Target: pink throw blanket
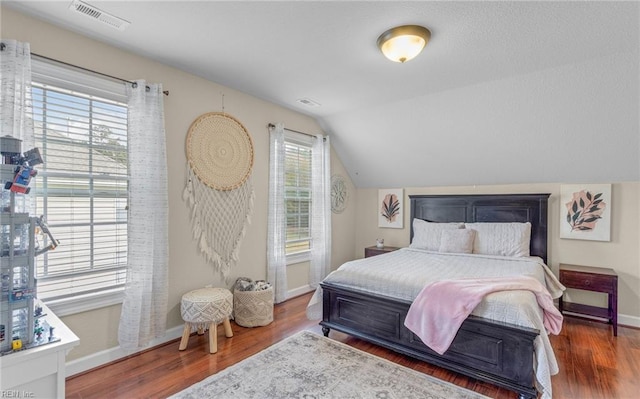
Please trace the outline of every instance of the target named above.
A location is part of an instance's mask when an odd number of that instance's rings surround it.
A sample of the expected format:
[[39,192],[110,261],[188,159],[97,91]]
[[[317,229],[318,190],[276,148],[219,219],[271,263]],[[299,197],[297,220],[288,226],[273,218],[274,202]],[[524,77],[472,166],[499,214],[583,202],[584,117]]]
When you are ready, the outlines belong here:
[[563,316],[555,307],[551,296],[546,288],[534,277],[521,277],[448,280],[437,281],[424,287],[413,302],[410,308],[404,323],[406,327],[420,337],[423,342],[437,353],[442,354],[447,350],[454,339],[462,323],[486,295],[493,292],[511,290],[528,290],[534,293],[538,303],[544,312],[543,322],[546,329],[556,335],[561,331]]

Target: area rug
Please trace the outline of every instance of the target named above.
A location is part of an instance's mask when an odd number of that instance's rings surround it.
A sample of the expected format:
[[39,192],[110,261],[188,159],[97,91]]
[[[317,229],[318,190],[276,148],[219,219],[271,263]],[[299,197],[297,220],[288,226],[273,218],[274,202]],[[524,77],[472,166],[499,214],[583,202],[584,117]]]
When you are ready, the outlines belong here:
[[292,398],[309,399],[332,398],[369,398],[390,399],[394,398],[437,399],[478,399],[487,397],[456,386],[351,347],[347,345],[308,331],[302,331],[266,349],[195,384],[171,397],[175,399],[198,398]]

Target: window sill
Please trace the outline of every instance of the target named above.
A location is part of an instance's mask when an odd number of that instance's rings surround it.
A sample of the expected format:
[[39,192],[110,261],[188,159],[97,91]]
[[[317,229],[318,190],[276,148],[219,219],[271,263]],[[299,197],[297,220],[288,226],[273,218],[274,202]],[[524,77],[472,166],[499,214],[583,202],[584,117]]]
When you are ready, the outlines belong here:
[[124,298],[124,288],[119,288],[106,292],[89,294],[57,300],[47,301],[43,301],[56,316],[61,317],[83,312],[94,310],[100,308],[114,305],[122,303]]
[[286,256],[286,262],[287,266],[300,263],[307,262],[311,260],[311,255],[310,251],[304,251],[306,252],[302,252],[289,255]]

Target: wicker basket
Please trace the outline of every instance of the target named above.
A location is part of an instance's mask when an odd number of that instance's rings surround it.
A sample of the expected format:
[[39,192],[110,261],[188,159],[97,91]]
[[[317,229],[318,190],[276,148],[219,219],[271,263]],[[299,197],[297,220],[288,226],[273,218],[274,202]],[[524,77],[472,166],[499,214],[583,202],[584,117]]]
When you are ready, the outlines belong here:
[[236,324],[245,327],[249,327],[264,326],[270,324],[273,320],[273,313],[274,297],[273,288],[269,288],[265,290],[253,291],[234,291],[234,316]]

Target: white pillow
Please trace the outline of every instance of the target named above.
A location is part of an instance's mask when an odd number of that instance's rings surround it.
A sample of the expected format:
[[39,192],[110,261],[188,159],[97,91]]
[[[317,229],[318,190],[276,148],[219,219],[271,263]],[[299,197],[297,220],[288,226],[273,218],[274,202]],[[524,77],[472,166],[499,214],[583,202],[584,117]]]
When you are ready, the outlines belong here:
[[475,234],[475,230],[467,229],[444,229],[441,234],[441,241],[439,249],[439,252],[456,253],[465,253],[469,254],[472,253]]
[[443,223],[429,222],[415,218],[413,220],[413,238],[409,247],[411,248],[422,249],[432,251],[438,251],[440,247],[442,231],[450,229],[464,229],[464,223]]
[[518,257],[525,257],[530,255],[530,246],[531,224],[528,222],[524,223],[466,223],[465,228],[476,230],[476,234],[473,247],[473,253],[488,255],[494,255]]

